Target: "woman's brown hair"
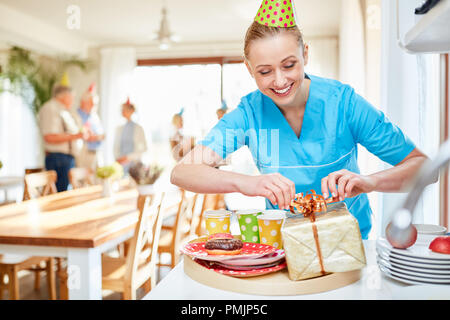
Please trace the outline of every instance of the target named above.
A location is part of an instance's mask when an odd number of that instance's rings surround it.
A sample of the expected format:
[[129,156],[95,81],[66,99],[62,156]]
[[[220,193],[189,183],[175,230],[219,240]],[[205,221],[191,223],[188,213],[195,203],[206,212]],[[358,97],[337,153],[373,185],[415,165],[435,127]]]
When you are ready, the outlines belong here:
[[282,32],[286,32],[294,36],[298,42],[299,46],[303,47],[303,37],[301,32],[297,26],[284,28],[280,27],[274,27],[266,26],[254,21],[250,26],[247,31],[245,36],[244,47],[244,56],[247,60],[249,56],[249,51],[250,43],[255,40],[260,39],[271,36],[275,36],[281,34]]

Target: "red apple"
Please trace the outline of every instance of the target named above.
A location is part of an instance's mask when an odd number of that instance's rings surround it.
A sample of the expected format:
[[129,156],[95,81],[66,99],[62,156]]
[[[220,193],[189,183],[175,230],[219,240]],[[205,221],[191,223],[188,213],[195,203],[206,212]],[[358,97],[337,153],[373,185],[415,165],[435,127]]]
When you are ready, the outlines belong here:
[[389,242],[394,248],[401,249],[406,249],[411,246],[414,245],[417,239],[417,230],[415,226],[411,224],[408,229],[406,239],[406,241],[399,241],[402,240],[398,238],[398,234],[394,231],[393,230],[392,223],[389,223],[386,229],[386,237]]
[[450,254],[450,236],[440,236],[432,240],[428,248],[434,252],[446,254]]

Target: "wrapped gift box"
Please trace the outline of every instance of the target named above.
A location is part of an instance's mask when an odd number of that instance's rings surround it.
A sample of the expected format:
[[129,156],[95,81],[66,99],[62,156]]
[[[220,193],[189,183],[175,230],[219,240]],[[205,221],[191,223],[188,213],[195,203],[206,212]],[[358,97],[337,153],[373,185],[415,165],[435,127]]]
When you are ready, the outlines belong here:
[[358,223],[356,219],[349,213],[344,202],[339,202],[328,205],[327,211],[322,213],[316,213],[314,222],[308,217],[303,217],[302,215],[290,216],[286,219],[281,231],[282,235],[283,246],[285,250],[290,280],[299,280],[311,278],[335,272],[344,272],[359,269],[366,265],[366,261],[364,249]]

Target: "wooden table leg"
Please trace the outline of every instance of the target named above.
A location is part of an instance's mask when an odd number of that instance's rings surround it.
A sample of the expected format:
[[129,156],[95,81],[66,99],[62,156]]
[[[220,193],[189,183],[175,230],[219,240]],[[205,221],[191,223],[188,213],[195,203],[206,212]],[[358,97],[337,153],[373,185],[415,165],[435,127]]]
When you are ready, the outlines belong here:
[[56,287],[55,274],[53,266],[54,262],[54,258],[51,258],[47,261],[46,266],[47,282],[48,286],[49,296],[50,300],[56,300]]
[[4,276],[3,272],[0,272],[0,300],[3,300],[3,292],[5,289]]
[[8,282],[9,290],[9,299],[12,300],[19,300],[19,285],[18,272],[16,268],[15,267],[11,267],[8,273],[8,277],[9,283]]

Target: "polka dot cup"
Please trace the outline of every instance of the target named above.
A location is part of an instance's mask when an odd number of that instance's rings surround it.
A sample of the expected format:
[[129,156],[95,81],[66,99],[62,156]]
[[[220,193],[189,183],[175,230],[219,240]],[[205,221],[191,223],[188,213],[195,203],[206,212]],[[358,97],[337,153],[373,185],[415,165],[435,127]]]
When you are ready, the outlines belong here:
[[282,210],[264,210],[262,214],[257,217],[259,229],[260,243],[270,245],[278,249],[282,249],[282,243],[281,228],[285,219],[285,212]]
[[259,230],[257,216],[262,214],[262,210],[241,210],[236,212],[239,223],[240,232],[242,241],[247,242],[256,243],[260,243],[259,234]]
[[205,221],[207,233],[209,235],[217,233],[230,233],[230,220],[231,212],[226,210],[207,210],[205,213]]

